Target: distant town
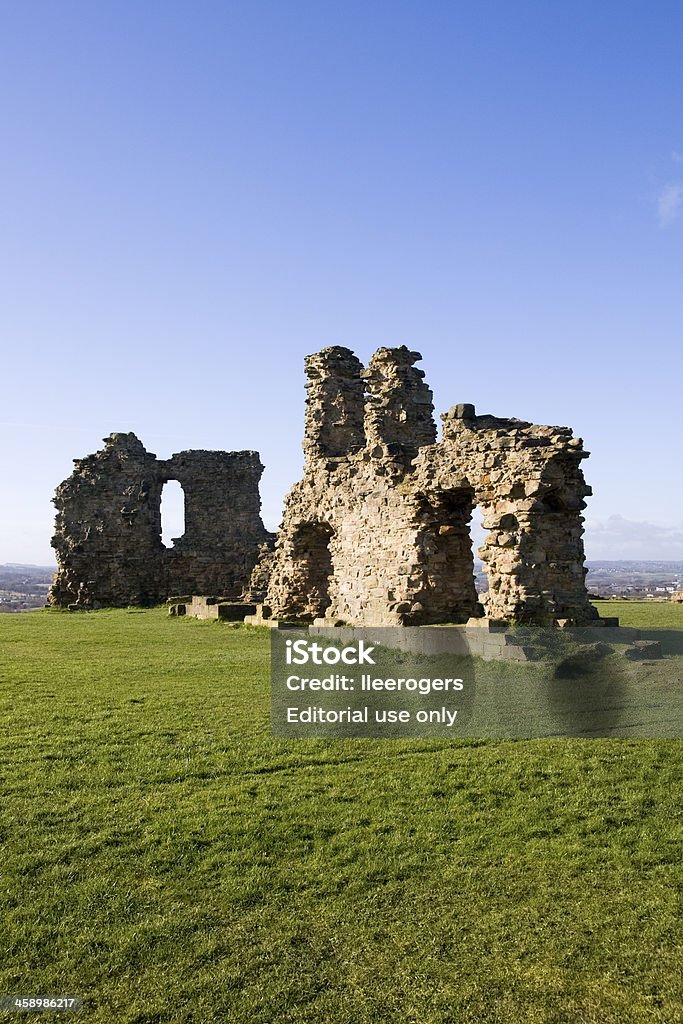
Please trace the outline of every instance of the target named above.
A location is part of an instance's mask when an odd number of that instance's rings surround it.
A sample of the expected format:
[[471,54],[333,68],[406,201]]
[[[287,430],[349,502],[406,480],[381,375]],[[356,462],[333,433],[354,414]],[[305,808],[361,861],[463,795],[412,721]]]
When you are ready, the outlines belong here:
[[56,566],[41,566],[10,563],[0,565],[0,613],[9,613],[27,611],[45,606],[48,592]]
[[[591,597],[604,599],[668,601],[675,592],[683,589],[683,561],[587,561],[587,586]],[[45,607],[49,587],[57,567],[31,565],[16,563],[0,564],[0,613],[16,613]],[[487,579],[480,562],[475,562],[475,580],[478,592],[483,593],[488,588]]]
[[[683,561],[602,561],[586,560],[587,571],[586,584],[591,597],[603,599],[636,600],[671,600],[671,595],[683,588]],[[479,592],[484,592],[488,586],[482,565],[475,565],[475,579]]]
[[588,572],[587,585],[590,594],[596,597],[620,599],[645,600],[671,600],[671,595],[683,588],[683,561],[587,561]]

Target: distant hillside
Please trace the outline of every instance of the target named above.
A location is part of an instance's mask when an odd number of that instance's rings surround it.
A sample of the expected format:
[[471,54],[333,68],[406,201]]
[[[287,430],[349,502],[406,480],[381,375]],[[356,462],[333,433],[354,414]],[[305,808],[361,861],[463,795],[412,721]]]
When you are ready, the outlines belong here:
[[[586,581],[589,592],[597,597],[658,600],[668,600],[673,592],[683,588],[683,561],[607,560],[603,561],[589,560],[586,564],[588,571]],[[57,567],[15,563],[0,564],[0,612],[20,612],[44,606],[48,590]],[[474,559],[475,583],[478,592],[483,594],[488,588],[488,580],[481,561]]]
[[17,612],[25,611],[45,606],[48,589],[57,566],[40,566],[17,563],[0,564],[0,613]]
[[57,571],[56,564],[48,566],[20,563],[0,563],[0,572],[5,575],[17,575],[28,574],[53,573]]

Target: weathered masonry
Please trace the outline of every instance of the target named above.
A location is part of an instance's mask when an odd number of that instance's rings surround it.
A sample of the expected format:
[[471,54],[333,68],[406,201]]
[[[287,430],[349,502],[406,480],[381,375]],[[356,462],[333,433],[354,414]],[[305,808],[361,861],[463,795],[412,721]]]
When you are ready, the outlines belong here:
[[[48,599],[54,606],[86,608],[155,604],[177,593],[217,594],[240,598],[259,555],[259,547],[270,538],[260,518],[259,482],[263,469],[257,452],[183,451],[166,460],[157,460],[133,433],[114,433],[105,439],[105,449],[76,461],[74,473],[58,487],[54,501],[57,511],[55,534],[52,543],[56,551],[59,570]],[[167,550],[161,540],[161,494],[164,482],[178,480],[185,494],[185,533]]]
[[[422,357],[404,347],[378,349],[366,370],[350,350],[335,346],[308,357],[304,478],[289,492],[275,550],[260,518],[259,482],[263,467],[256,452],[185,451],[160,461],[131,433],[112,433],[101,451],[75,462],[75,471],[56,491],[57,522],[53,542],[60,568],[48,598],[54,606],[84,608],[154,604],[176,594],[220,595],[229,601],[263,601],[275,619],[323,624],[410,625],[466,622],[472,618],[500,622],[586,625],[598,619],[585,589],[582,511],[589,491],[580,466],[588,454],[570,429],[476,414],[472,405],[457,405],[444,415],[442,437],[437,443],[431,392],[415,363]],[[185,495],[185,534],[166,550],[161,539],[161,490],[166,481],[179,480]],[[489,578],[488,594],[477,596],[469,525],[474,506],[481,506],[488,535],[479,553]]]
[[[431,392],[415,362],[422,357],[404,347],[378,349],[365,370],[350,349],[331,347],[306,358],[307,400],[304,448],[306,456],[305,476],[289,493],[271,570],[266,603],[276,618],[323,624],[404,625],[465,622],[472,617],[540,624],[586,624],[597,618],[585,588],[582,512],[589,491],[580,464],[588,454],[568,427],[538,426],[523,421],[476,414],[472,405],[457,405],[443,416],[443,437],[437,444]],[[480,598],[475,591],[469,522],[475,505],[481,506],[488,535],[479,553],[488,575],[489,591]]]

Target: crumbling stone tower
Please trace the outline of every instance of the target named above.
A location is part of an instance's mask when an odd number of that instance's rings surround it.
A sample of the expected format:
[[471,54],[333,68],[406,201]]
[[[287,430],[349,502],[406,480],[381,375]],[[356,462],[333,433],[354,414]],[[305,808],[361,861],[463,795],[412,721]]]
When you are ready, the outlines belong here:
[[[366,371],[350,349],[331,347],[306,358],[307,398],[304,446],[306,472],[287,497],[283,524],[277,541],[267,600],[275,617],[305,621],[344,622],[355,625],[411,625],[463,621],[484,615],[496,620],[549,624],[562,620],[582,625],[598,617],[586,594],[581,512],[589,491],[579,465],[588,455],[568,427],[536,426],[520,420],[476,415],[473,405],[458,405],[443,416],[443,438],[437,444],[431,393],[415,364],[422,356],[403,347],[376,351]],[[469,525],[475,504],[483,509],[488,536],[479,553],[488,574],[489,592],[480,599],[475,590]]]
[[[154,604],[178,593],[220,594],[229,597],[240,597],[259,554],[259,546],[271,538],[261,522],[258,484],[263,468],[256,452],[183,451],[165,461],[156,459],[133,433],[114,433],[105,439],[105,449],[76,461],[74,473],[57,488],[55,499],[57,513],[54,540],[59,569],[48,598],[52,605],[88,608]],[[165,481],[179,480],[185,495],[185,534],[166,550],[161,539],[161,493]]]

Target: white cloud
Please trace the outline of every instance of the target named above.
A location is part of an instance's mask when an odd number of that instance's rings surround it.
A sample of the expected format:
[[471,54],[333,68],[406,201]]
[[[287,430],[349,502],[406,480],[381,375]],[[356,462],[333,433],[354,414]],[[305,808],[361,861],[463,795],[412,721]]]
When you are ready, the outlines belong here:
[[657,198],[657,214],[660,225],[666,227],[670,225],[683,214],[683,183],[671,183],[662,187]]
[[585,535],[586,556],[590,560],[647,560],[678,561],[683,560],[683,523],[673,527],[666,527],[646,522],[630,521],[619,515],[613,515],[605,521],[587,521]]

